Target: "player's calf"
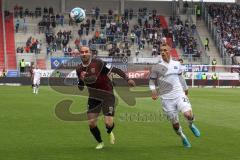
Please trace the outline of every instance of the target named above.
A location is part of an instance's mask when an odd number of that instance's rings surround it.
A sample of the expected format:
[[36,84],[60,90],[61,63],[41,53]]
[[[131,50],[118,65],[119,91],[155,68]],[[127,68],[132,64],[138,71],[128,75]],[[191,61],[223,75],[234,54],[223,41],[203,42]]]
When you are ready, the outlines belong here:
[[36,85],[36,89],[35,93],[38,94],[39,89],[39,85]]
[[36,87],[34,84],[32,86],[33,90],[34,95],[36,92]]
[[105,123],[107,132],[109,135],[110,142],[111,144],[115,144],[115,137],[112,131],[114,128],[114,126],[113,117],[109,116],[106,116],[105,119]]
[[182,128],[179,123],[174,123],[172,124],[174,131],[175,129],[176,134],[180,136],[182,140],[183,146],[186,147],[191,147],[191,145],[185,134],[183,133]]
[[96,125],[95,127],[91,128],[90,126],[90,131],[98,143],[102,143],[103,141],[102,140],[100,131]]
[[189,126],[189,127],[192,132],[196,137],[200,137],[200,132],[198,128],[193,124],[194,120],[194,116],[191,110],[186,112],[185,111],[184,115],[187,120],[188,120]]
[[174,131],[175,129],[176,134],[180,136],[181,137],[185,136],[184,135],[182,129],[182,128],[179,123],[176,123],[172,124]]
[[96,118],[91,118],[91,116],[89,113],[88,118],[90,120],[88,120],[90,131],[98,143],[102,143],[103,141],[102,140],[100,131],[98,127],[97,126],[97,118],[95,117]]

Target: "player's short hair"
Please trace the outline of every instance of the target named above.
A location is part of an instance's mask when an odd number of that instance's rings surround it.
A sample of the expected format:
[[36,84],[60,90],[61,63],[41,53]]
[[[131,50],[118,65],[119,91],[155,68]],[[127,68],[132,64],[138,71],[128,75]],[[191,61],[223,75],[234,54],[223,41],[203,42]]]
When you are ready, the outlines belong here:
[[183,63],[183,59],[179,58],[181,59],[178,59],[178,61]]
[[162,42],[161,47],[167,47],[171,48],[167,43],[163,43]]
[[90,48],[86,46],[81,46],[79,50],[81,51],[82,50],[89,50],[90,52]]

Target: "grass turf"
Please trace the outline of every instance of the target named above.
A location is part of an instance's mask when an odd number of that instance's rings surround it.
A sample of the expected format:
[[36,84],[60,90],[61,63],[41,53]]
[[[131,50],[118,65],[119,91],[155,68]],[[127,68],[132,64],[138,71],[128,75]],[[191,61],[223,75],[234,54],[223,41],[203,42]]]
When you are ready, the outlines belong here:
[[151,98],[144,98],[138,99],[136,107],[128,107],[124,102],[120,101],[115,118],[116,126],[114,130],[117,140],[116,144],[112,146],[108,141],[108,137],[102,120],[99,121],[99,126],[106,147],[100,151],[94,149],[96,143],[89,131],[87,126],[87,122],[71,122],[63,121],[57,118],[54,112],[56,104],[63,99],[70,99],[75,100],[71,109],[72,112],[79,112],[84,110],[86,105],[87,98],[60,94],[47,87],[41,87],[38,95],[33,95],[30,87],[14,87],[0,86],[0,157],[4,160],[18,160],[22,159],[27,160],[39,159],[44,160],[53,159],[60,160],[64,159],[71,160],[91,160],[98,159],[103,160],[107,159],[116,160],[143,160],[147,159],[152,160],[158,159],[175,160],[189,159],[194,160],[207,160],[240,159],[239,149],[240,139],[240,105],[239,101],[240,93],[240,89],[190,89],[190,98],[196,117],[196,124],[201,131],[201,137],[196,139],[188,128],[186,123],[182,120],[183,128],[193,147],[189,149],[183,148],[179,138],[175,134],[168,122],[160,116],[161,111],[160,102],[151,100]]

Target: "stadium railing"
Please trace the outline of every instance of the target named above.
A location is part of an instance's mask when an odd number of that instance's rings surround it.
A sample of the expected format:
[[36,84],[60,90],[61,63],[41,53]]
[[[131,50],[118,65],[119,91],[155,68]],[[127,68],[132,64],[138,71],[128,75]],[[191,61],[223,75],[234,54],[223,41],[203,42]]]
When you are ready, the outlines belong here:
[[228,54],[221,38],[221,32],[220,34],[217,30],[217,28],[213,22],[213,20],[209,14],[207,10],[207,8],[208,7],[204,6],[203,13],[203,18],[207,26],[208,30],[214,41],[219,51],[220,55],[221,56],[223,61],[222,60],[222,64],[227,65],[232,65],[232,58]]

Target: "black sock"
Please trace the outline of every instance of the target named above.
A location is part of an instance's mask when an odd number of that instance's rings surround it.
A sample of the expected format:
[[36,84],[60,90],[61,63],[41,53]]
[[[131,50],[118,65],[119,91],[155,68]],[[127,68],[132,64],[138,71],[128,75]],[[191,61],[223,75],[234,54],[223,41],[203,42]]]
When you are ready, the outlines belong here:
[[112,131],[114,127],[114,122],[113,125],[110,127],[106,125],[107,132],[109,135]]
[[101,135],[100,131],[97,126],[93,128],[90,128],[90,130],[92,134],[99,143],[101,143],[102,142]]
[[194,120],[194,116],[192,116],[192,117],[188,119],[189,125],[190,127],[192,125]]

